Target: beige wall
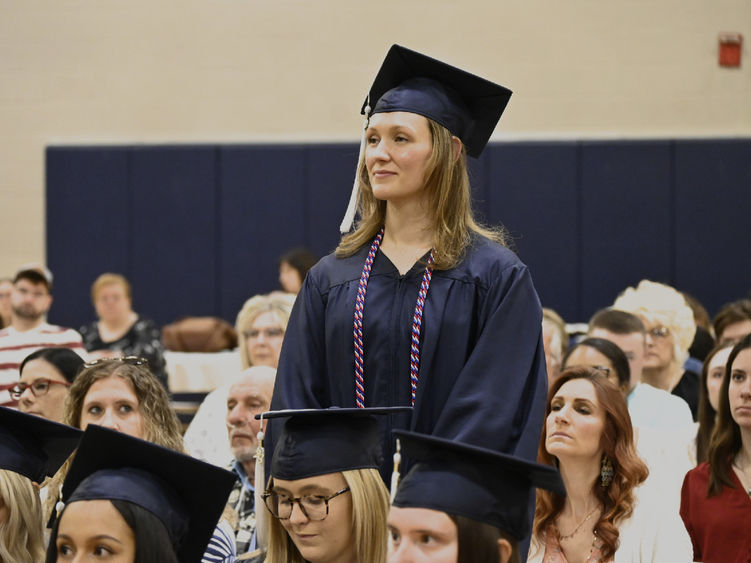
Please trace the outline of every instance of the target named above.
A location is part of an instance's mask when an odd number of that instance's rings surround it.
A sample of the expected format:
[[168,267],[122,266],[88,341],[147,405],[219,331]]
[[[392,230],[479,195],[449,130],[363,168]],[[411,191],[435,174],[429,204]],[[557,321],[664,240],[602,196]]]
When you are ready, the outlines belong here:
[[738,31],[751,41],[751,3],[747,0],[622,0],[618,1],[458,0],[203,0],[0,0],[0,275],[12,273],[20,263],[44,259],[44,147],[50,144],[334,140],[355,140],[358,133],[360,103],[390,43],[397,42],[468,69],[508,86],[516,92],[494,138],[662,137],[751,135],[751,67],[748,47],[744,48],[744,66],[736,71],[717,66],[717,34],[723,31]]

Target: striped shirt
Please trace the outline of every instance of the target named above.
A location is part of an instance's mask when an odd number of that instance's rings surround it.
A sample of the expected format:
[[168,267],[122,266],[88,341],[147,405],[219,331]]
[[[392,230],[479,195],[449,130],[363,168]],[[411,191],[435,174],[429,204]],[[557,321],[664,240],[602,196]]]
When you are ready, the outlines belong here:
[[80,334],[72,329],[43,323],[32,329],[21,332],[11,326],[0,331],[0,406],[16,406],[17,402],[10,397],[9,390],[19,381],[19,366],[28,355],[37,350],[49,347],[66,347],[73,350],[86,359],[86,354]]
[[231,527],[227,521],[221,520],[215,529],[211,539],[201,560],[202,563],[234,563],[236,555],[233,531]]

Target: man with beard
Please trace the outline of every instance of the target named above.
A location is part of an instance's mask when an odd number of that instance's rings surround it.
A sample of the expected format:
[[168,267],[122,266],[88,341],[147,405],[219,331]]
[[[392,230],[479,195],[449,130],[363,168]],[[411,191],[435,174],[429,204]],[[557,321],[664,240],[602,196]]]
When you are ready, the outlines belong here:
[[[46,322],[46,315],[53,301],[51,293],[52,278],[46,269],[29,268],[20,270],[13,280],[11,324],[0,332],[0,406],[16,406],[17,402],[12,399],[8,390],[18,382],[20,365],[25,357],[41,348],[58,347],[70,348],[85,357],[81,336],[73,329],[51,325]],[[41,379],[32,385],[32,392],[39,394],[47,391],[51,382]]]
[[230,388],[228,396],[226,421],[230,446],[234,459],[229,469],[238,476],[228,502],[237,512],[236,547],[238,556],[256,548],[254,535],[256,522],[254,500],[255,486],[265,487],[263,483],[255,484],[255,456],[258,445],[257,435],[260,428],[260,421],[255,419],[255,415],[269,411],[276,372],[274,368],[263,366],[254,366],[243,371],[240,377]]

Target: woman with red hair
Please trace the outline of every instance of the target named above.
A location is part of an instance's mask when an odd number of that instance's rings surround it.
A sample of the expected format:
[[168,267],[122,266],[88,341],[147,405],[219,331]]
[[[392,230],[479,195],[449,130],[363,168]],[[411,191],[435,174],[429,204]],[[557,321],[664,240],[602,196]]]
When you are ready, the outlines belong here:
[[638,457],[634,443],[632,425],[625,400],[616,385],[597,369],[588,367],[566,369],[550,388],[547,404],[545,425],[539,448],[539,461],[559,466],[567,492],[565,497],[546,491],[538,491],[531,550],[529,561],[550,563],[609,562],[630,562],[691,561],[691,547],[689,538],[675,510],[660,505],[660,494],[637,494],[649,473],[646,464]]

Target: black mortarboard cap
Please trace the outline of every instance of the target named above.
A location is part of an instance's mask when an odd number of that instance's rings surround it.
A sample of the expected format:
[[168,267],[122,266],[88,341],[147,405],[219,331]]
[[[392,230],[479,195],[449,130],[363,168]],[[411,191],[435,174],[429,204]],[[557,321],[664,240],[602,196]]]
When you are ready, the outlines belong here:
[[200,562],[222,513],[235,480],[233,473],[183,454],[122,433],[95,425],[88,425],[63,486],[62,494],[65,504],[81,500],[121,500],[133,503],[151,512],[166,526],[180,563],[196,563]]
[[41,484],[47,476],[53,476],[75,449],[82,435],[80,430],[33,415],[23,413],[4,407],[0,407],[0,469],[6,469],[24,475],[33,481]]
[[411,411],[411,407],[353,408],[341,408],[334,407],[326,409],[310,409],[271,411],[255,417],[270,418],[287,417],[273,453],[271,468],[272,477],[287,480],[293,480],[354,469],[379,468],[383,462],[382,439],[376,416]]
[[393,504],[398,507],[425,508],[465,517],[492,525],[507,532],[520,541],[529,533],[528,508],[532,487],[544,488],[565,496],[565,489],[558,470],[552,467],[531,462],[506,454],[437,437],[405,431],[393,431],[394,435],[400,440],[402,456],[418,462],[400,482]]
[[486,145],[513,92],[504,87],[425,55],[398,45],[393,45],[387,54],[369,92],[369,96],[363,105],[362,114],[369,102],[373,113],[404,111],[421,115],[442,125],[463,142],[469,156],[478,157]]

